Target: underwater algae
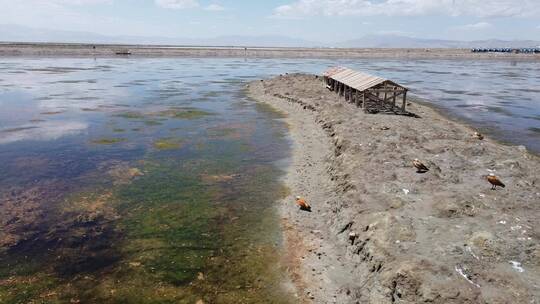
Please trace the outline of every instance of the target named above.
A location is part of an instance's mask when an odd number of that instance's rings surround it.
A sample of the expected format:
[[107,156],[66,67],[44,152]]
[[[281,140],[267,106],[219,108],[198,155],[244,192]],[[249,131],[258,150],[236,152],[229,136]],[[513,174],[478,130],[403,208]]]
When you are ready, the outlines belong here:
[[158,126],[163,124],[162,122],[155,120],[145,120],[144,123],[145,125],[150,126]]
[[127,119],[143,119],[146,117],[143,113],[137,112],[125,112],[114,115],[117,117],[119,117]]
[[[154,80],[147,75],[150,65],[118,65],[114,60],[110,71],[93,69],[69,71],[75,79],[98,79],[98,86],[79,81],[28,94],[28,115],[21,115],[21,123],[5,125],[6,129],[26,127],[31,118],[59,122],[63,120],[84,121],[87,125],[87,131],[38,142],[21,142],[0,146],[0,154],[18,161],[0,166],[6,177],[0,176],[0,186],[15,185],[21,191],[0,187],[0,194],[15,195],[7,207],[0,202],[0,281],[0,303],[281,303],[292,303],[290,293],[283,286],[285,271],[280,264],[281,236],[273,204],[285,190],[279,182],[280,172],[273,162],[283,156],[285,142],[275,136],[283,127],[282,122],[274,123],[272,111],[261,111],[241,94],[241,85],[233,84],[228,91],[205,86],[202,74],[193,79],[182,76],[182,83],[193,89],[179,94],[164,91],[160,83],[172,75],[156,75]],[[118,86],[135,78],[146,79],[144,87]],[[83,97],[98,87],[101,100]],[[87,100],[72,111],[73,100]],[[33,110],[35,100],[47,106]],[[37,179],[44,184],[37,189],[32,186]],[[51,74],[45,86],[59,77]],[[127,72],[116,73],[121,68]]]
[[211,112],[205,111],[198,109],[185,107],[187,108],[176,108],[174,107],[167,110],[157,113],[158,116],[167,117],[177,119],[185,119],[190,120],[202,118],[208,116],[213,115]]
[[[274,200],[272,192],[280,187],[274,176],[279,173],[271,166],[252,166],[243,169],[234,158],[226,162],[209,159],[176,160],[170,159],[154,159],[150,157],[135,168],[125,163],[113,166],[108,171],[113,181],[125,174],[132,176],[128,182],[114,183],[110,189],[89,189],[71,195],[60,203],[57,210],[65,220],[60,222],[69,232],[56,231],[55,238],[68,240],[60,243],[42,263],[36,256],[28,262],[18,261],[19,270],[4,268],[0,275],[0,303],[181,303],[194,303],[199,300],[210,303],[287,303],[289,295],[279,287],[282,271],[279,267],[279,249],[269,231],[276,231],[273,213],[270,202]],[[259,204],[252,205],[255,197]]]
[[125,138],[99,138],[101,139],[96,139],[91,141],[91,143],[99,145],[111,145],[123,142],[127,141],[126,140]]
[[165,110],[144,113],[140,112],[131,111],[115,114],[115,116],[127,119],[136,120],[145,120],[148,122],[159,121],[159,118],[173,119],[196,120],[208,116],[215,115],[214,113],[191,107],[177,107],[173,106]]
[[162,150],[167,150],[180,149],[182,146],[182,141],[181,139],[173,138],[163,138],[154,141],[153,146],[155,149]]

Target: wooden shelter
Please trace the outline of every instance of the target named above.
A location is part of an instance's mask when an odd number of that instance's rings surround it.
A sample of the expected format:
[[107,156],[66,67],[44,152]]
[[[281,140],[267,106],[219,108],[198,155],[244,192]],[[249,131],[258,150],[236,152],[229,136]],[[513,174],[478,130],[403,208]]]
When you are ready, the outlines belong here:
[[[406,113],[405,109],[408,89],[392,81],[382,78],[359,72],[343,67],[333,67],[324,72],[324,81],[328,89],[334,91],[340,96],[344,96],[345,100],[363,108],[365,112],[381,112]],[[399,96],[401,99],[401,105],[396,105]]]

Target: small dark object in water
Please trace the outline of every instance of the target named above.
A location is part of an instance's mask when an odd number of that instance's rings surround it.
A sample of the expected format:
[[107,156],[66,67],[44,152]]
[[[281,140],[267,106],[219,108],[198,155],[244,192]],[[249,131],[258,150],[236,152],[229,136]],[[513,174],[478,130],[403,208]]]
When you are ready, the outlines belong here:
[[118,51],[114,53],[117,55],[122,55],[126,56],[131,55],[131,52],[128,50],[121,50],[123,51]]

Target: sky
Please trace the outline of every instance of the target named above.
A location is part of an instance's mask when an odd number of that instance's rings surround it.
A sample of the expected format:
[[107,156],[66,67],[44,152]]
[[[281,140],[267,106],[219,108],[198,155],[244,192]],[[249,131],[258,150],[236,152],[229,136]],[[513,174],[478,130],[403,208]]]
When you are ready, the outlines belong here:
[[0,0],[0,24],[20,25],[40,29],[83,31],[106,35],[154,36],[165,37],[208,38],[219,36],[242,35],[256,36],[263,35],[282,35],[301,39],[328,43],[354,39],[373,34],[394,34],[419,38],[447,39],[458,40],[503,39],[509,40],[526,39],[540,40],[540,0],[266,0],[262,1],[218,0]]

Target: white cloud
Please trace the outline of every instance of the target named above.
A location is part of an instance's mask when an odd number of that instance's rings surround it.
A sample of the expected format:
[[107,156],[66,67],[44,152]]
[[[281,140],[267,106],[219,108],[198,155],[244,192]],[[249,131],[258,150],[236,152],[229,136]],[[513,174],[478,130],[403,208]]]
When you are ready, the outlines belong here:
[[200,5],[198,1],[196,0],[154,0],[156,5],[157,5],[164,8],[175,9],[183,9],[199,7]]
[[42,27],[67,30],[81,30],[91,28],[95,28],[97,24],[110,27],[113,22],[112,18],[105,17],[85,12],[84,9],[75,9],[74,6],[78,6],[112,2],[108,0],[30,0],[22,1],[0,0],[0,19],[3,24],[15,24],[33,27]]
[[540,1],[536,0],[420,0],[302,0],[298,0],[289,4],[280,6],[275,8],[273,16],[280,18],[295,18],[318,15],[329,16],[349,15],[368,16],[378,15],[399,16],[439,15],[489,17],[512,16],[534,16],[540,14]]
[[491,24],[487,22],[477,22],[479,23],[469,24],[468,24],[456,27],[456,29],[461,30],[482,30],[487,29],[492,27],[492,24]]
[[54,0],[46,2],[55,2],[59,4],[74,5],[87,5],[102,4],[106,3],[108,4],[114,2],[111,0]]
[[226,9],[222,6],[217,4],[211,4],[207,6],[206,5],[205,10],[212,11],[223,11]]

